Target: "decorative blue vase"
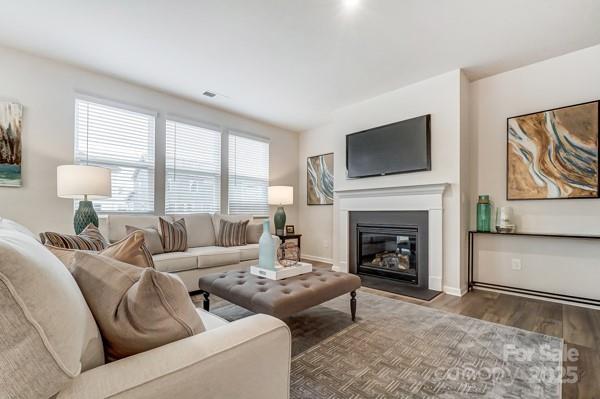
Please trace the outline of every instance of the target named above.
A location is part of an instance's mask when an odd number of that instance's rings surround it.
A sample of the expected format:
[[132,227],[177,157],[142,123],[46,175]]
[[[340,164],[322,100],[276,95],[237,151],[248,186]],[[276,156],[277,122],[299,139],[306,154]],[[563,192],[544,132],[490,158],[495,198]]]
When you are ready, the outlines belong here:
[[266,269],[275,270],[274,258],[275,248],[274,242],[272,237],[270,233],[269,221],[267,220],[263,222],[263,232],[259,240],[259,267]]
[[79,202],[79,206],[77,210],[74,215],[74,229],[76,234],[80,234],[89,224],[94,224],[97,228],[99,224],[98,216],[93,207],[92,201],[84,200]]

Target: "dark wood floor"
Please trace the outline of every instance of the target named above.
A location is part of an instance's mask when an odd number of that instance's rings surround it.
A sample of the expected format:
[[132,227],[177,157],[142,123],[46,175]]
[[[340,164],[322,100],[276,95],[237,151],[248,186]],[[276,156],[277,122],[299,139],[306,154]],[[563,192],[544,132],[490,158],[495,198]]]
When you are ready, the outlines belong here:
[[[577,383],[563,383],[563,399],[600,399],[600,310],[593,309],[480,290],[471,291],[462,297],[441,294],[430,302],[426,302],[368,288],[361,288],[363,291],[471,317],[531,331],[563,338],[568,349],[573,348],[579,352],[579,359],[573,362],[565,361],[563,367],[576,367]],[[311,262],[318,267],[329,268],[327,264]]]

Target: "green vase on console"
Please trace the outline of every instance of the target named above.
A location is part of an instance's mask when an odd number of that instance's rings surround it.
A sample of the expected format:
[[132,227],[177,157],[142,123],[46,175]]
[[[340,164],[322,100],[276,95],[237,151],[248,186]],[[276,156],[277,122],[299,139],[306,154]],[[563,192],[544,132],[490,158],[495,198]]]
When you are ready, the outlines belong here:
[[99,199],[111,197],[111,170],[106,168],[86,165],[62,165],[57,168],[57,196],[63,198],[77,199],[81,200],[77,209],[74,215],[74,230],[77,235],[90,223],[98,227],[99,223],[97,214],[93,206],[92,199]]
[[293,186],[268,186],[268,204],[278,206],[274,216],[275,235],[284,235],[285,229],[286,217],[283,205],[293,205]]

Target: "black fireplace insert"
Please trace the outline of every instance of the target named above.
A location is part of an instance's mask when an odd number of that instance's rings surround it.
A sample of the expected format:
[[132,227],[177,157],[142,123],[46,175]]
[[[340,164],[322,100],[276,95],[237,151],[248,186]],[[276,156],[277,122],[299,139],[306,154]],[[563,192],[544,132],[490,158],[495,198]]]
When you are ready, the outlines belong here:
[[405,281],[416,284],[418,280],[417,237],[417,228],[404,228],[384,226],[377,226],[358,224],[357,228],[358,238],[358,253],[357,262],[358,274],[370,275]]

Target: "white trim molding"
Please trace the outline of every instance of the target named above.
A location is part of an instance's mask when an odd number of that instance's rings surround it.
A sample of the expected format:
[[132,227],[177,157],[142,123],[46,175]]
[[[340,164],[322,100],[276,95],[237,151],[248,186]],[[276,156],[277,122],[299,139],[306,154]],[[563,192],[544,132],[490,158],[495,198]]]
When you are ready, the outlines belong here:
[[312,261],[321,262],[331,264],[333,263],[333,260],[330,258],[323,257],[311,255],[309,254],[301,254],[301,258]]
[[447,183],[368,189],[349,189],[335,190],[334,197],[334,227],[333,270],[348,272],[349,211],[427,211],[429,228],[429,257],[429,288],[433,290],[442,291],[443,283],[443,195],[448,185]]

